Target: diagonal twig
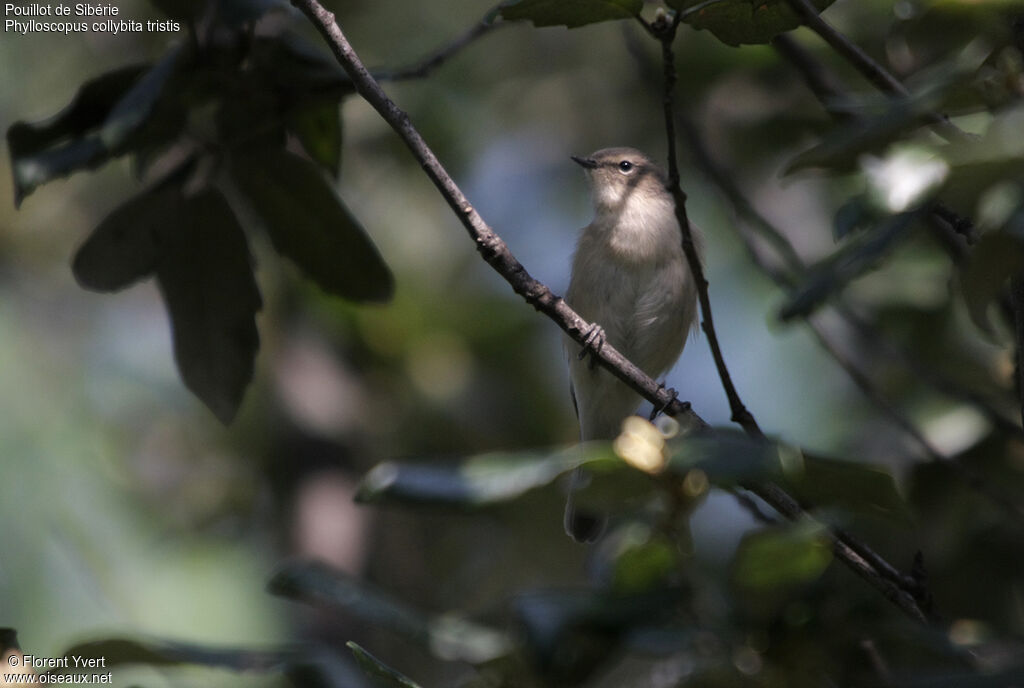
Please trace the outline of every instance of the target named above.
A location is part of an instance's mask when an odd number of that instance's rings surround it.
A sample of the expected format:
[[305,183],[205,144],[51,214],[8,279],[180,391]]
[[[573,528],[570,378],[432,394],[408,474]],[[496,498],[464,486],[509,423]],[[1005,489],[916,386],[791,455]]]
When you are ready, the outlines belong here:
[[[384,92],[377,81],[363,64],[335,20],[335,16],[315,0],[291,0],[308,17],[327,42],[333,53],[348,75],[357,91],[399,135],[460,221],[485,261],[501,275],[525,301],[553,320],[578,343],[584,344],[584,336],[591,326],[545,285],[531,276],[523,265],[517,260],[501,237],[482,219],[412,124],[408,116]],[[689,403],[680,401],[669,391],[648,376],[608,343],[592,354],[598,362],[635,391],[669,415],[686,417],[699,425],[707,425],[691,408]]]
[[[668,146],[669,188],[675,200],[677,217],[683,234],[683,248],[696,280],[704,327],[722,383],[728,397],[734,420],[752,437],[761,439],[765,437],[752,414],[747,410],[733,384],[720,349],[714,329],[703,268],[693,246],[692,234],[685,209],[686,196],[680,188],[676,150],[673,96],[676,78],[674,50],[672,46],[681,17],[678,12],[671,21],[661,17],[651,26],[651,33],[661,42],[664,74],[663,105]],[[918,597],[925,597],[912,577],[903,574],[865,544],[838,528],[830,527],[827,532],[834,555],[914,620],[927,624],[927,616],[918,603]],[[741,485],[746,489],[761,498],[789,520],[808,518],[806,510],[782,488],[772,482]]]
[[[588,324],[544,285],[533,278],[515,258],[501,238],[487,225],[471,205],[411,123],[408,116],[384,92],[359,59],[330,12],[323,8],[317,0],[292,0],[321,33],[361,94],[401,137],[462,223],[484,259],[529,303],[553,320],[576,341],[582,344]],[[833,529],[829,533],[836,556],[914,619],[925,623],[925,617],[911,596],[890,579],[892,568],[865,558]],[[663,405],[670,415],[686,415],[696,422],[704,424],[686,402],[680,402],[610,346],[606,345],[594,354],[597,361],[649,401]],[[806,513],[795,500],[777,486],[769,484],[749,488],[786,517],[792,519],[806,517]]]

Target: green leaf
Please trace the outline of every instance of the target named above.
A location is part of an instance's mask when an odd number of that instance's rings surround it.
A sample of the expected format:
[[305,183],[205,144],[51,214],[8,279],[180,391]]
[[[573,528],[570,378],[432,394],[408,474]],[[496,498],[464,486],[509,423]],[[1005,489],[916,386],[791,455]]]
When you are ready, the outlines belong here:
[[740,587],[763,592],[771,589],[807,583],[817,579],[824,571],[832,560],[832,554],[823,525],[807,521],[761,530],[746,536],[740,544],[734,561],[733,578]]
[[961,282],[964,298],[971,318],[977,327],[991,336],[994,332],[988,314],[989,307],[999,296],[1005,284],[1011,277],[1024,273],[1024,242],[1019,238],[1007,232],[991,232],[982,236],[972,252],[968,263],[961,273]]
[[393,276],[364,230],[343,204],[315,164],[279,148],[269,148],[261,151],[234,157],[231,167],[233,178],[264,223],[275,247],[282,255],[291,259],[325,291],[355,301],[383,302],[390,299],[393,292]]
[[405,605],[365,583],[318,562],[299,562],[288,563],[275,574],[268,586],[270,593],[288,598],[299,600],[318,608],[326,608],[354,616],[364,623],[394,632],[410,640],[445,661],[463,661],[475,664],[491,661],[510,652],[511,642],[504,634],[455,615],[429,617]]
[[[786,0],[666,0],[669,6],[684,13],[682,19],[696,29],[707,29],[723,42],[735,46],[743,44],[765,44],[780,33],[796,28],[803,22]],[[819,12],[831,5],[834,0],[811,0]]]
[[120,99],[106,118],[100,131],[100,138],[105,148],[115,153],[123,150],[132,135],[136,133],[147,121],[164,91],[164,87],[177,69],[181,48],[172,49],[155,65]]
[[639,593],[611,593],[593,590],[571,589],[534,590],[517,595],[513,603],[515,615],[523,631],[523,638],[534,662],[552,680],[551,685],[576,685],[584,680],[615,655],[626,635],[647,628],[665,627],[678,614],[677,605],[684,595],[680,588],[663,588]]
[[335,178],[339,177],[342,151],[342,122],[339,111],[339,102],[333,101],[311,104],[290,113],[288,117],[288,127],[296,136],[309,156],[318,163]]
[[530,20],[537,27],[560,25],[573,28],[592,23],[610,20],[625,19],[639,15],[643,4],[642,0],[516,0],[504,4],[501,8],[502,17],[507,20]]
[[580,462],[572,452],[551,455],[545,454],[516,454],[494,453],[473,457],[457,464],[445,465],[434,465],[388,462],[379,464],[366,475],[359,487],[356,500],[364,502],[390,501],[468,506],[488,506],[512,501],[532,490],[547,486]]
[[379,688],[421,688],[417,684],[396,670],[385,664],[354,642],[350,641],[345,644],[351,651],[360,669],[372,680],[373,684]]
[[786,463],[786,480],[799,500],[816,508],[833,506],[851,512],[877,516],[909,522],[910,512],[891,472],[883,467],[858,462],[830,459],[801,454],[799,459]]
[[667,469],[681,477],[695,469],[703,471],[713,485],[726,488],[753,481],[765,480],[778,475],[781,469],[778,446],[771,442],[755,440],[737,432],[723,431],[711,436],[686,437],[670,441],[668,445],[670,451]]
[[792,293],[780,311],[779,317],[784,321],[797,317],[805,317],[814,311],[829,297],[842,289],[851,281],[871,270],[894,248],[924,211],[923,207],[915,210],[888,216],[871,229],[863,231],[830,256],[811,268],[801,284]]
[[664,587],[676,571],[679,554],[679,544],[661,534],[653,532],[648,528],[640,524],[632,524],[625,527],[630,530],[624,537],[620,537],[618,544],[619,550],[615,555],[612,582],[614,590],[622,592],[641,592]]
[[155,272],[160,254],[161,241],[172,232],[175,224],[175,215],[179,212],[182,201],[179,190],[172,188],[164,188],[140,194],[117,208],[105,218],[76,253],[72,266],[74,277],[83,288],[101,292],[118,291]]
[[53,118],[42,124],[14,123],[7,132],[15,189],[15,203],[16,207],[38,186],[53,179],[68,175],[79,169],[96,167],[106,162],[110,154],[98,138],[85,136],[101,125],[121,98],[129,91],[147,69],[149,65],[131,65],[107,73],[82,85],[69,105]]
[[233,420],[252,375],[258,340],[254,314],[261,308],[261,299],[253,276],[251,260],[245,236],[233,213],[219,191],[208,189],[190,198],[181,198],[173,220],[179,225],[164,243],[157,269],[158,284],[170,313],[176,361],[184,383],[225,425]]

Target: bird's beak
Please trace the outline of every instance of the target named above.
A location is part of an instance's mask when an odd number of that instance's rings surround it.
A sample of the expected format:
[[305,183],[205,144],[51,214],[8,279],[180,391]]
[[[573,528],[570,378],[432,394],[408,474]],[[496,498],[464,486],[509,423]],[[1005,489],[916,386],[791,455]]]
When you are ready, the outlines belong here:
[[592,158],[587,158],[579,157],[574,155],[570,156],[572,160],[581,166],[587,169],[595,169],[598,165],[597,161]]

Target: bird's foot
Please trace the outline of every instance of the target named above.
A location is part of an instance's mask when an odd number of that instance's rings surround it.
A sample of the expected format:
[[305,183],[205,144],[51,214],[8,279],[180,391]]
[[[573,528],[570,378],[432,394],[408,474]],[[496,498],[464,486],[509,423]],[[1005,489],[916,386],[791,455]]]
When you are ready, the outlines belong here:
[[666,388],[664,382],[659,383],[659,391],[666,390],[670,396],[669,400],[662,404],[653,408],[648,419],[652,421],[656,418],[673,402],[678,399],[678,392],[673,388]]
[[[582,360],[589,354],[599,353],[606,341],[607,337],[603,328],[595,323],[589,326],[583,333],[583,347],[578,355],[578,359]],[[593,367],[597,364],[593,356],[590,361],[590,366]]]

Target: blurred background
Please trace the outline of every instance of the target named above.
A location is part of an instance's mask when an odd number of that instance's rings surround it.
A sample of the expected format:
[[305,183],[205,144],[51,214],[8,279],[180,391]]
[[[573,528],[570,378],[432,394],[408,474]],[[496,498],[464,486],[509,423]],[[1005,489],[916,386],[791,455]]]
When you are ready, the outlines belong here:
[[[353,638],[427,685],[446,685],[467,672],[388,634],[267,595],[266,582],[284,559],[315,556],[426,612],[454,611],[499,620],[509,595],[526,588],[585,584],[591,553],[565,540],[557,488],[488,512],[361,506],[351,502],[359,477],[384,459],[445,462],[480,452],[569,446],[576,436],[559,330],[525,303],[481,260],[456,219],[395,135],[364,101],[352,96],[343,101],[344,149],[338,189],[396,275],[396,298],[385,306],[355,306],[323,294],[257,236],[252,240],[263,303],[255,378],[234,424],[225,428],[182,384],[175,369],[167,314],[151,279],[111,296],[79,288],[68,265],[76,249],[105,215],[141,187],[127,158],[44,185],[15,209],[11,192],[0,196],[0,622],[17,629],[23,649],[53,657],[75,642],[115,636],[261,648],[304,638],[333,649]],[[633,22],[607,22],[573,30],[513,24],[475,41],[425,79],[384,84],[480,212],[536,278],[564,294],[576,233],[592,216],[583,174],[568,158],[608,146],[633,145],[666,162],[657,45]],[[899,488],[909,494],[911,469],[926,458],[918,443],[866,398],[802,323],[781,324],[777,315],[786,295],[749,259],[732,206],[680,143],[689,217],[705,231],[707,274],[718,333],[738,391],[767,434],[821,455],[869,460],[892,470]],[[809,263],[833,251],[835,209],[876,182],[866,169],[839,176],[781,172],[829,123],[818,103],[771,46],[728,47],[706,31],[680,28],[678,103],[709,150],[761,213],[774,222]],[[1008,393],[1014,368],[1005,330],[980,336],[957,297],[946,257],[927,237],[914,237],[845,293],[902,346]],[[153,60],[185,34],[7,34],[0,40],[0,124],[47,119],[69,102],[81,82],[124,64]],[[429,3],[348,0],[331,8],[366,65],[394,68],[415,62],[483,18],[492,4],[476,0]],[[936,60],[926,49],[946,40],[952,53],[978,36],[978,24],[963,23],[971,2],[838,2],[826,16],[874,54],[899,58],[905,75]],[[975,409],[923,386],[918,376],[863,350],[841,325],[823,321],[935,450],[956,456],[992,439],[992,423]],[[728,494],[712,492],[692,517],[695,565],[708,579],[726,578],[734,548],[754,521]],[[730,413],[703,335],[697,334],[665,381],[709,423],[728,426]],[[903,567],[929,543],[939,563],[957,560],[961,539],[934,533],[913,518],[880,547]],[[137,669],[117,680],[146,684],[278,684],[280,678],[222,671]],[[160,14],[142,0],[120,0],[121,17],[145,20]],[[1019,584],[1010,618],[991,624],[1023,633]],[[947,32],[915,44],[925,17]],[[818,41],[801,29],[794,38],[834,64]],[[830,586],[860,586],[845,572],[830,571]],[[836,66],[856,91],[870,91],[845,66]],[[320,44],[294,10],[288,22]],[[10,166],[0,165],[0,188],[11,189]],[[962,123],[982,133],[990,120],[975,117]],[[756,636],[734,645],[760,651]],[[726,652],[742,668],[751,655]],[[606,685],[635,685],[612,675]],[[950,593],[945,612],[959,613]]]

